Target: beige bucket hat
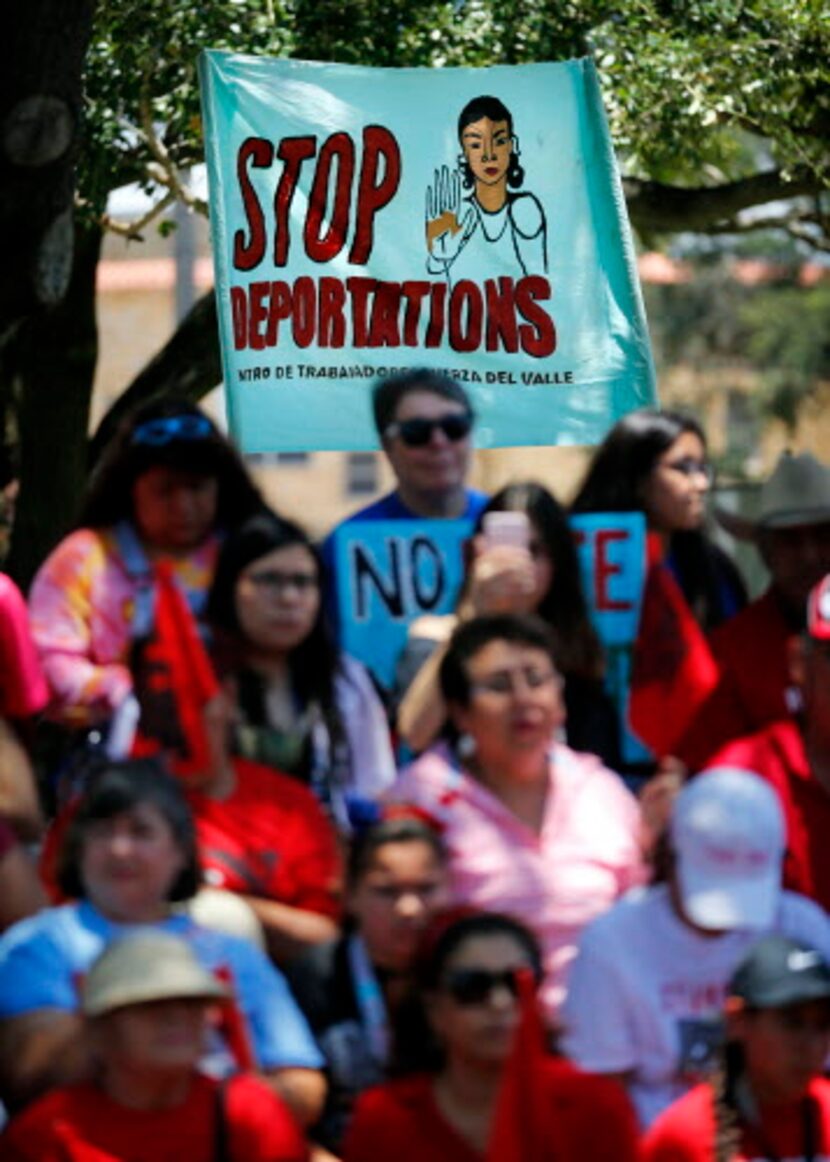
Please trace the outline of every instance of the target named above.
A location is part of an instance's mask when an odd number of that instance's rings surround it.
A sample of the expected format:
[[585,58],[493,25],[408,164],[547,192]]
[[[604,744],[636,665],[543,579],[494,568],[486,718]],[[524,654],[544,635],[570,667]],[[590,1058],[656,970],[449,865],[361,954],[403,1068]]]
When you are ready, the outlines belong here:
[[154,931],[124,937],[111,943],[93,964],[83,984],[81,1009],[87,1017],[96,1017],[125,1006],[167,999],[190,999],[220,1000],[229,996],[228,991],[197,959],[189,944],[181,938],[168,933]]
[[754,517],[742,516],[715,506],[715,515],[724,528],[734,536],[743,540],[754,540],[762,530],[830,522],[830,470],[809,453],[794,454],[785,451],[780,458],[773,473],[761,488],[757,498],[757,511]]

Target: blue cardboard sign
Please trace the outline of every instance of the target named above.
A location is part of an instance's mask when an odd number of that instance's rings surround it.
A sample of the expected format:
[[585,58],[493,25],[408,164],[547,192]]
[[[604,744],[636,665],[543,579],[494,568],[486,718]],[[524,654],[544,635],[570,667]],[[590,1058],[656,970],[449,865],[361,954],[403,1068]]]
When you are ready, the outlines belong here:
[[443,614],[452,612],[463,578],[462,543],[471,535],[472,523],[466,520],[402,520],[398,521],[353,521],[343,524],[333,533],[333,555],[340,640],[344,650],[368,666],[382,687],[392,688],[399,652],[406,643],[409,624],[424,614]]
[[593,624],[603,646],[606,658],[606,687],[616,706],[620,718],[622,755],[626,763],[647,762],[652,756],[627,725],[633,651],[638,632],[647,568],[645,516],[640,512],[617,513],[589,513],[572,515],[570,522],[576,541],[584,592]]

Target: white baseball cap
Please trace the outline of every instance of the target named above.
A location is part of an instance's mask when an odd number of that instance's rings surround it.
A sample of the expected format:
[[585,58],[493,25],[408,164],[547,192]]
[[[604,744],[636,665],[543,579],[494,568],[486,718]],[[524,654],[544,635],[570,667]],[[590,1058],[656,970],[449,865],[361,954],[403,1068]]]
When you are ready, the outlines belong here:
[[782,864],[785,847],[785,820],[777,793],[766,781],[752,771],[720,766],[701,773],[683,788],[675,801],[670,828],[678,884],[685,913],[694,924],[708,930],[767,929],[772,925],[780,897]]

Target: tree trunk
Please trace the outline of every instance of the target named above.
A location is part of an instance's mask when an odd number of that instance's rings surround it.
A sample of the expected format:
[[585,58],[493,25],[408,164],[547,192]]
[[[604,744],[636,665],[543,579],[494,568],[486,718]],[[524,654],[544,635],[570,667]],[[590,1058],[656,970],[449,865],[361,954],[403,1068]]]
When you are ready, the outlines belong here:
[[88,473],[88,431],[90,404],[97,357],[97,331],[95,311],[95,280],[102,236],[98,227],[87,227],[76,232],[74,264],[69,288],[63,301],[45,313],[27,321],[16,344],[17,379],[19,390],[18,423],[21,468],[20,493],[6,569],[25,590],[45,556],[69,529],[75,520]]
[[74,164],[80,134],[83,62],[91,31],[93,0],[11,0],[4,10],[4,40],[3,67],[0,71],[0,252],[4,257],[0,282],[0,343],[7,341],[21,321],[60,302],[67,288],[72,267]]

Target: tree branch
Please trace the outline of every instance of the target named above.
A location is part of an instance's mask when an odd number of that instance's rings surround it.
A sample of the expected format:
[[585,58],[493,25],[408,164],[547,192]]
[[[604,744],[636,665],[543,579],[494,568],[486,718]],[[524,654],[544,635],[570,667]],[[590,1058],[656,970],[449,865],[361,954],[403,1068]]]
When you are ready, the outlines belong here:
[[630,178],[623,179],[623,185],[631,220],[636,229],[645,233],[688,231],[708,233],[723,233],[742,210],[780,200],[819,193],[823,188],[815,174],[804,170],[787,179],[779,170],[771,170],[743,179],[710,187],[683,188]]
[[161,200],[152,206],[143,216],[131,222],[120,222],[105,214],[101,217],[101,224],[104,229],[110,232],[134,241],[144,241],[141,231],[170,206],[176,202],[176,194],[169,190]]
[[146,84],[140,98],[140,108],[141,130],[156,165],[148,165],[148,172],[153,180],[164,186],[179,200],[190,209],[207,216],[208,212],[207,202],[193,195],[184,182],[169,152],[155,130],[148,90]]

